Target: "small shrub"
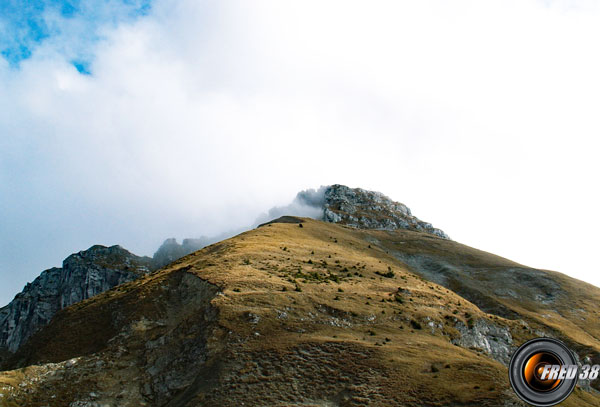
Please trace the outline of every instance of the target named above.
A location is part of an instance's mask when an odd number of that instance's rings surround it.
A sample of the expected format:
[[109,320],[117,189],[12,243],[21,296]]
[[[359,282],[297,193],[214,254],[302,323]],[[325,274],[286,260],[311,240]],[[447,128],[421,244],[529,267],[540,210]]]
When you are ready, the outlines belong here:
[[284,286],[281,291],[286,292],[287,291],[287,287],[285,286]]
[[297,292],[302,292],[302,290],[300,286],[298,285],[296,285],[295,290]]
[[340,293],[345,291],[341,288],[338,288],[338,292],[340,292]]
[[384,273],[382,272],[377,271],[374,273],[383,277],[389,278],[393,278],[395,275],[393,271],[389,271]]
[[301,223],[299,223],[299,227],[302,228],[303,228],[303,224]]
[[417,321],[413,319],[413,320],[410,321],[411,326],[415,329],[420,330],[422,329],[422,325]]
[[240,292],[241,290],[240,289],[236,287],[236,288],[233,289],[234,292]]

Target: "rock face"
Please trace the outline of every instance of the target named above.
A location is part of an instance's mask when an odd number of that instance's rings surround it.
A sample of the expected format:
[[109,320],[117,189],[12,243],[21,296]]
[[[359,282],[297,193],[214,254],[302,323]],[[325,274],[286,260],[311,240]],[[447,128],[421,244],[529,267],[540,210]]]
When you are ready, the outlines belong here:
[[31,283],[27,284],[21,293],[17,294],[14,300],[0,310],[0,349],[14,352],[35,332],[49,323],[53,316],[60,310],[75,303],[94,296],[122,283],[133,280],[150,271],[150,258],[136,256],[119,246],[108,247],[97,245],[72,255],[63,261],[63,267],[47,269]]
[[202,248],[213,242],[205,238],[193,239],[184,239],[181,245],[178,243],[175,238],[170,238],[165,240],[158,250],[155,253],[152,260],[152,266],[155,270],[161,268],[184,256]]
[[336,184],[325,188],[323,201],[324,209],[323,219],[328,222],[337,223],[364,229],[380,229],[389,230],[402,229],[418,231],[429,233],[445,239],[450,239],[442,230],[433,227],[430,223],[424,222],[412,215],[410,209],[404,204],[396,202],[379,192],[369,191],[358,188],[350,188],[346,186]]
[[497,326],[482,319],[475,321],[470,327],[461,322],[457,322],[456,328],[460,334],[460,338],[453,340],[452,342],[462,347],[470,349],[477,349],[482,351],[494,359],[508,366],[512,354],[516,348],[513,344],[513,339],[509,329]]

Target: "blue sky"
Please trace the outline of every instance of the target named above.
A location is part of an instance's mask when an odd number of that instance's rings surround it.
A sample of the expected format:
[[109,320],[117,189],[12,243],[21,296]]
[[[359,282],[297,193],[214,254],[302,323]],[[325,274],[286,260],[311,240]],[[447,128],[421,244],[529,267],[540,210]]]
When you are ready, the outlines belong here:
[[2,35],[0,39],[0,54],[14,67],[18,67],[21,61],[31,57],[32,53],[44,42],[54,41],[58,38],[65,42],[61,47],[64,56],[70,58],[75,67],[82,73],[90,74],[89,67],[93,55],[86,51],[92,43],[98,40],[100,35],[99,27],[114,26],[124,22],[129,22],[148,14],[151,8],[151,0],[108,0],[104,1],[82,0],[64,1],[48,0],[40,0],[24,1],[6,0],[0,3],[0,24]]
[[600,14],[596,2],[582,1],[397,1],[238,1],[156,0],[152,3],[109,0],[100,2],[1,2],[0,19],[0,303],[6,303],[44,269],[58,265],[68,255],[96,244],[120,244],[138,254],[151,255],[164,239],[213,235],[250,224],[269,208],[288,204],[299,190],[337,183],[380,191],[408,205],[416,215],[442,229],[458,241],[536,267],[558,270],[600,286],[600,273],[595,259],[600,201],[597,185],[600,98],[600,56],[595,51],[600,33]]

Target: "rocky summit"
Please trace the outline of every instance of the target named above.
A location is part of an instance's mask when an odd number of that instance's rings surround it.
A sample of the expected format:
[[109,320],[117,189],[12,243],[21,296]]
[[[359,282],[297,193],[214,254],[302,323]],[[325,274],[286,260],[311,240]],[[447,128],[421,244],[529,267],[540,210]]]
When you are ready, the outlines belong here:
[[336,184],[328,186],[323,186],[316,190],[310,189],[299,192],[291,204],[287,206],[272,208],[266,216],[257,224],[286,215],[304,216],[323,221],[363,229],[395,230],[399,229],[410,230],[428,233],[445,239],[449,239],[448,235],[441,230],[433,227],[432,225],[417,218],[405,204],[394,201],[380,192],[366,190],[361,188],[351,188],[344,185]]
[[450,238],[441,230],[433,227],[430,223],[424,222],[412,215],[410,209],[404,204],[396,202],[379,192],[369,191],[359,188],[352,188],[342,185],[334,185],[324,188],[324,207],[323,220],[359,228],[392,230],[397,229],[402,229],[426,232],[448,240]]
[[27,284],[21,293],[17,294],[12,302],[0,309],[0,349],[14,353],[35,331],[47,324],[58,311],[68,306],[92,297],[120,284],[136,279],[150,271],[150,259],[136,256],[119,246],[106,247],[98,245],[72,255],[65,259],[61,268],[52,268],[45,271],[31,283]]

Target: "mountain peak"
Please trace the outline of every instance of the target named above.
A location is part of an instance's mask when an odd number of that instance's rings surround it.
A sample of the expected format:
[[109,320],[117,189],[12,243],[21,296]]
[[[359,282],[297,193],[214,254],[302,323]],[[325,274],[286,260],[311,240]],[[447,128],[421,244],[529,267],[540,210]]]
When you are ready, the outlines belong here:
[[367,190],[360,188],[351,188],[340,183],[327,186],[321,186],[318,190],[310,189],[299,192],[294,200],[289,206],[272,208],[267,215],[268,219],[262,218],[263,222],[286,215],[304,216],[319,220],[323,220],[330,223],[336,223],[362,229],[371,229],[392,230],[403,229],[428,233],[444,239],[450,239],[446,233],[419,219],[413,215],[411,211],[405,204],[394,201],[380,192]]
[[430,223],[424,222],[415,217],[407,206],[402,203],[394,201],[380,192],[366,190],[359,188],[350,188],[343,185],[336,184],[325,188],[324,195],[324,220],[328,222],[337,223],[364,229],[380,229],[389,230],[402,229],[419,231],[432,234],[445,239],[449,239],[448,235],[441,230],[433,227]]

